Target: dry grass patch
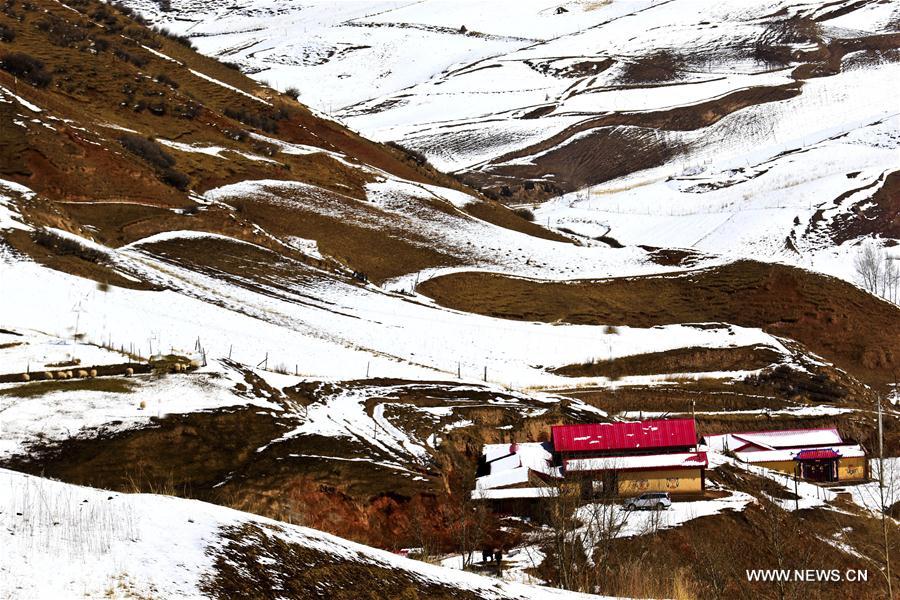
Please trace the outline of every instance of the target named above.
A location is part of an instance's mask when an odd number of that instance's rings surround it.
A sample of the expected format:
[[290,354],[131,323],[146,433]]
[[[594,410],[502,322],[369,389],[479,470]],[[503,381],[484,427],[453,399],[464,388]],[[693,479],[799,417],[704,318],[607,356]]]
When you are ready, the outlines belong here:
[[759,327],[772,334],[794,339],[866,383],[880,385],[893,381],[892,369],[900,368],[900,309],[837,279],[782,265],[740,261],[721,267],[668,275],[568,282],[545,282],[485,273],[457,273],[436,278],[419,285],[419,291],[448,307],[500,318],[583,324],[610,324],[646,327],[669,324],[722,322],[751,327]]

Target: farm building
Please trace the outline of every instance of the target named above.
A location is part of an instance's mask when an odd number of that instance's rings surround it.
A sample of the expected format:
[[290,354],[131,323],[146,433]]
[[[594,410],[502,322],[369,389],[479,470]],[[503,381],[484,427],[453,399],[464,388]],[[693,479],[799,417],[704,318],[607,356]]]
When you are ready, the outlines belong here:
[[552,449],[548,443],[531,443],[491,444],[485,445],[479,461],[474,497],[484,498],[523,497],[539,496],[552,480],[561,478],[560,470],[553,465]]
[[533,514],[539,500],[557,495],[559,488],[553,484],[561,478],[561,470],[553,464],[552,448],[549,443],[515,443],[511,444],[491,444],[485,445],[479,462],[475,485],[472,495],[473,499],[490,501],[496,511],[518,514]]
[[859,444],[845,442],[835,428],[732,433],[705,436],[702,441],[712,450],[731,453],[741,461],[791,474],[796,474],[805,479],[818,482],[858,481],[868,479],[868,464],[865,451]]
[[592,491],[624,496],[656,491],[676,494],[701,493],[705,487],[705,470],[708,465],[706,453],[698,450],[694,419],[673,419],[614,423],[553,426],[551,432],[555,462],[561,466],[565,478],[591,484]]

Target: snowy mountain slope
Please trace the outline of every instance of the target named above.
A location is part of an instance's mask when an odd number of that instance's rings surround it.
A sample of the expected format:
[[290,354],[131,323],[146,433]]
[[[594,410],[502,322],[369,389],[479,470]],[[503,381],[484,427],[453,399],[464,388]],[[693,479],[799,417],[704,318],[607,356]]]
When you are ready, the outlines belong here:
[[[885,178],[897,169],[897,106],[887,82],[895,78],[900,12],[890,2],[786,2],[762,0],[706,4],[688,0],[657,2],[619,0],[605,3],[565,2],[566,13],[536,2],[482,5],[430,2],[399,6],[352,4],[325,20],[321,4],[291,10],[262,36],[260,32],[275,21],[266,4],[246,3],[225,19],[203,16],[189,3],[174,2],[172,12],[162,14],[149,2],[135,4],[153,19],[194,37],[204,52],[223,57],[223,36],[240,49],[231,58],[262,79],[272,76],[280,87],[327,81],[330,97],[305,99],[373,139],[397,141],[424,153],[437,167],[463,174],[470,182],[510,203],[532,203],[559,196],[538,212],[538,222],[593,237],[605,235],[622,244],[690,248],[731,258],[748,257],[794,264],[852,280],[852,257],[861,238],[896,239],[896,190]],[[369,49],[338,54],[295,71],[283,70],[271,56],[297,58],[319,43],[320,36]],[[261,54],[242,27],[265,39]],[[452,35],[460,24],[486,35]],[[385,72],[374,74],[371,51]],[[478,50],[461,55],[455,43]],[[427,57],[414,51],[427,43]],[[402,49],[402,57],[381,48]],[[300,41],[290,33],[304,28]],[[342,80],[336,71],[354,74]]]
[[[507,5],[474,1],[421,3],[373,1],[339,2],[317,1],[288,6],[278,2],[219,3],[213,2],[173,2],[171,12],[162,12],[158,3],[148,0],[128,3],[156,22],[192,38],[202,53],[240,63],[248,72],[280,89],[297,85],[303,102],[329,114],[343,107],[384,94],[394,93],[474,61],[500,55],[551,37],[567,34],[607,18],[604,11],[591,10],[592,2],[576,2],[569,13],[557,15],[554,10],[560,5],[544,0],[520,1],[512,13]],[[431,50],[425,55],[421,51],[426,45]]]
[[[367,576],[370,588],[385,597],[405,592],[436,598],[594,598],[598,597],[509,583],[414,561],[319,532],[196,501],[144,494],[118,494],[0,470],[0,516],[4,549],[0,562],[0,595],[6,598],[132,597],[213,598],[235,597],[263,584],[295,597],[350,597],[362,576]],[[238,551],[244,556],[259,553],[269,559],[254,564],[260,570],[236,576],[226,570]],[[310,576],[302,576],[297,561],[312,561],[316,566]],[[317,579],[316,570],[333,570],[329,578]]]
[[[475,464],[483,445],[544,440],[553,424],[690,413],[706,429],[837,425],[872,445],[872,402],[898,358],[897,308],[842,282],[793,267],[737,260],[746,256],[819,266],[825,253],[871,235],[890,236],[896,118],[875,78],[894,78],[893,10],[878,3],[729,2],[704,10],[685,2],[569,2],[476,3],[472,2],[240,3],[135,3],[200,46],[314,105],[313,109],[191,49],[187,40],[148,29],[119,5],[88,0],[4,4],[0,21],[0,467],[120,492],[138,490],[189,496],[385,548],[423,547],[422,556],[456,551],[467,542],[534,546],[548,532],[518,519],[491,523],[492,540],[468,535]],[[200,504],[71,488],[2,471],[0,479],[0,530],[12,540],[0,561],[0,596],[125,595],[232,598],[254,590],[275,597],[358,597],[364,581],[378,597],[539,597],[550,592],[437,571],[304,530]],[[710,498],[691,500],[665,520],[635,518],[634,539],[619,538],[613,570],[584,589],[645,597],[671,597],[670,572],[708,587],[712,576],[683,567],[728,554],[720,546],[698,560],[680,549],[735,543],[754,551],[718,568],[734,570],[771,553],[758,545],[760,503],[772,492],[723,463]],[[383,139],[399,139],[511,204],[528,204],[538,215],[512,210],[425,163],[425,156],[363,138],[321,114],[331,113]],[[519,554],[511,578],[558,582],[550,549],[527,571]],[[633,593],[626,576],[661,572],[664,586]],[[791,258],[795,252],[820,253],[813,263]],[[826,544],[802,539],[822,555]]]
[[[319,377],[382,376],[412,378],[457,375],[472,379],[484,378],[513,387],[576,385],[586,381],[572,381],[548,372],[552,368],[599,357],[608,358],[688,346],[713,347],[764,344],[790,355],[777,339],[753,328],[675,326],[644,329],[620,328],[612,336],[601,326],[572,326],[511,322],[446,310],[420,298],[337,280],[297,263],[277,264],[285,259],[233,239],[187,233],[182,237],[154,238],[117,250],[105,248],[121,271],[166,291],[114,289],[98,290],[92,282],[41,267],[29,261],[3,260],[0,269],[4,279],[30,282],[27,286],[15,286],[4,295],[4,308],[16,317],[15,324],[68,337],[75,324],[86,341],[145,345],[149,339],[159,347],[188,353],[199,337],[210,358],[229,357],[253,365],[268,355],[272,364],[299,364],[304,375]],[[540,274],[602,268],[598,258],[620,251],[576,247],[513,233],[514,244],[504,243],[504,230],[496,228],[497,236],[475,235],[459,247],[483,240],[510,253],[516,242],[531,246],[506,264]],[[241,257],[247,251],[272,263],[273,267],[257,275],[217,261],[211,257]],[[39,308],[32,303],[35,294],[48,300]],[[290,271],[293,282],[279,276]]]

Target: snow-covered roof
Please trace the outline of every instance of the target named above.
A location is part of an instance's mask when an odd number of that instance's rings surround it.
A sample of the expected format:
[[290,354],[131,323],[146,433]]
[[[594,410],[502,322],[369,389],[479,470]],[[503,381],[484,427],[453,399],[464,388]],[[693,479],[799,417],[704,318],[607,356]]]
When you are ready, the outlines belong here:
[[489,463],[492,473],[502,470],[506,470],[522,466],[544,474],[552,474],[553,470],[552,464],[553,459],[549,443],[529,442],[527,443],[497,444],[489,444],[484,446],[483,453],[485,460]]
[[565,471],[591,471],[682,468],[705,468],[708,464],[706,452],[690,452],[688,453],[659,454],[638,456],[625,456],[579,459],[570,459],[565,462]]
[[559,468],[553,466],[552,455],[546,443],[530,442],[532,443],[490,444],[484,446],[483,453],[490,470],[488,474],[476,479],[476,490],[484,490],[512,486],[528,482],[532,472],[555,477],[561,477]]
[[496,489],[487,489],[483,490],[479,489],[473,490],[471,496],[474,499],[499,499],[522,498],[543,498],[554,497],[558,495],[558,489],[551,487],[528,487],[526,488]]
[[864,449],[859,444],[848,444],[846,445],[832,445],[813,448],[793,449],[783,449],[760,451],[736,452],[735,455],[741,460],[748,463],[772,462],[781,461],[790,461],[795,459],[799,453],[814,450],[832,450],[844,458],[866,457]]
[[510,486],[528,482],[530,470],[526,467],[519,467],[512,469],[502,470],[485,475],[476,479],[476,489],[490,489]]
[[728,433],[703,437],[709,449],[720,451],[730,450],[737,452],[742,450],[750,452],[753,445],[764,450],[774,450],[801,447],[834,445],[844,443],[836,428],[824,428],[822,429],[811,429]]
[[506,443],[508,444],[488,444],[484,445],[482,454],[487,462],[491,462],[498,459],[515,453],[514,448],[518,445]]

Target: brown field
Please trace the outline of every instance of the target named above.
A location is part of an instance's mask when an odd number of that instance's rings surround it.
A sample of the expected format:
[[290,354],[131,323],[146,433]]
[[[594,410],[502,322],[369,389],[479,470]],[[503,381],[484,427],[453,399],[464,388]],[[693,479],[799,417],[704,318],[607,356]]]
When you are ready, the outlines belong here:
[[668,275],[571,282],[544,282],[484,273],[460,273],[439,277],[421,284],[418,289],[444,306],[501,318],[550,322],[621,325],[640,327],[680,323],[726,322],[749,327],[759,327],[772,334],[794,339],[866,383],[882,385],[895,380],[895,372],[900,366],[900,309],[837,279],[782,265],[740,261],[723,267]]
[[601,360],[583,364],[569,365],[552,370],[554,373],[571,377],[591,377],[600,376],[614,378],[632,375],[650,375],[664,373],[688,373],[714,371],[757,370],[773,364],[781,358],[781,354],[770,348],[763,346],[749,347],[711,348],[691,347],[624,357],[608,360]]

